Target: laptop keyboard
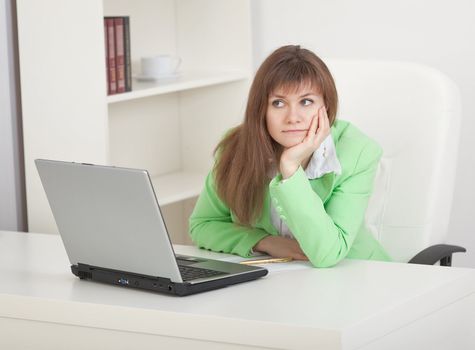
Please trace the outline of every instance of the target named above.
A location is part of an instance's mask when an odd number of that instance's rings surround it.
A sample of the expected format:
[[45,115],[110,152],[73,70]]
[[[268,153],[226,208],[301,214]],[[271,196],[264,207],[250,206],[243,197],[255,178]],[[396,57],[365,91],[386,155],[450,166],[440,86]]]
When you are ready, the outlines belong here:
[[225,273],[219,271],[200,268],[190,266],[180,265],[179,264],[179,269],[183,280],[186,281],[192,280],[200,278],[205,278],[220,275],[224,275]]

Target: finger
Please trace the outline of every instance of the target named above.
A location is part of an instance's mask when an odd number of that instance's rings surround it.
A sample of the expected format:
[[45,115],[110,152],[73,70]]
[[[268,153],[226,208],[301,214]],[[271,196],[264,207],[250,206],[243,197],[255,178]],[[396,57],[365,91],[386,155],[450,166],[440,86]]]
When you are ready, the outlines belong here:
[[319,130],[321,131],[325,129],[325,120],[326,114],[324,105],[321,110],[321,112],[319,116],[320,117],[319,124]]
[[328,124],[326,121],[325,110],[324,112],[325,108],[324,105],[319,112],[319,128],[318,128],[316,136],[313,141],[314,145],[314,147],[318,148],[326,137],[328,128]]
[[316,131],[316,134],[319,135],[321,134],[322,130],[324,127],[324,122],[323,107],[321,107],[318,112],[318,127]]
[[325,139],[328,133],[329,128],[328,127],[328,121],[327,123],[328,117],[327,119],[326,115],[322,114],[322,120],[321,122],[322,126],[320,130],[319,129],[319,134],[322,140]]
[[309,130],[307,136],[307,137],[312,138],[316,133],[319,122],[318,121],[318,114],[314,116],[310,125]]
[[313,126],[312,135],[316,135],[314,134],[316,133],[319,126],[319,111],[317,111],[317,113],[313,118]]
[[326,106],[324,104],[323,109],[323,113],[325,117],[328,117],[327,110]]
[[293,259],[298,260],[308,261],[309,260],[307,256],[303,254],[299,254]]
[[325,119],[324,117],[325,123],[325,125],[326,129],[330,129],[330,124],[328,114],[326,108],[325,106],[324,111]]
[[328,116],[326,109],[326,108],[324,105],[323,112],[323,117],[322,126],[323,124],[322,131],[326,134],[328,134],[330,128],[330,124]]
[[301,260],[302,254],[301,254],[297,252],[291,252],[293,253],[289,256],[291,256],[293,260]]
[[324,113],[324,106],[321,106],[318,110],[317,114],[318,124],[317,133],[319,128],[320,130],[323,125],[323,120],[322,116]]
[[331,127],[329,119],[327,113],[325,113],[325,134],[326,136],[330,135],[331,131]]

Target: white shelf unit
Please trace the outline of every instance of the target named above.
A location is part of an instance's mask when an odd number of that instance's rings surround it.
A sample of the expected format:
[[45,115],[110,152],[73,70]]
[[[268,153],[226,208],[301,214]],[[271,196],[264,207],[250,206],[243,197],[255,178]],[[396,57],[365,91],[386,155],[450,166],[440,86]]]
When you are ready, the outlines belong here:
[[108,104],[124,101],[170,93],[183,91],[196,88],[211,86],[219,84],[229,83],[238,81],[248,79],[249,73],[244,71],[235,71],[211,72],[199,71],[197,72],[192,72],[180,73],[176,78],[170,79],[165,79],[158,81],[138,81],[134,79],[134,87],[133,91],[108,96],[107,100]]
[[173,172],[175,173],[166,174],[154,177],[151,179],[160,205],[163,206],[178,202],[192,198],[197,197],[202,189],[205,178],[205,175],[199,173],[183,172]]
[[[196,198],[213,163],[212,152],[218,141],[228,129],[242,121],[251,73],[251,30],[249,1],[235,0],[92,0],[77,2],[54,0],[43,2],[32,0],[17,0],[23,117],[25,163],[29,231],[53,233],[57,230],[34,165],[34,158],[56,159],[148,169],[169,228],[176,243],[189,243],[187,236],[187,220]],[[130,16],[132,71],[134,75],[140,74],[140,57],[168,54],[182,57],[178,78],[153,82],[133,81],[133,92],[106,96],[106,79],[103,16]]]

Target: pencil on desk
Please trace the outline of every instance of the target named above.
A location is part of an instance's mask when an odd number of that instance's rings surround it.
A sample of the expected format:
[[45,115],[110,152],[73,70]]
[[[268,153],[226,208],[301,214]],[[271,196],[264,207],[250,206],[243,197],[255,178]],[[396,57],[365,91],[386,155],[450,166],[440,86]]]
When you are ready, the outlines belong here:
[[291,257],[286,257],[284,258],[271,258],[267,259],[249,260],[240,262],[241,264],[250,265],[261,264],[274,263],[278,263],[289,262],[293,260]]

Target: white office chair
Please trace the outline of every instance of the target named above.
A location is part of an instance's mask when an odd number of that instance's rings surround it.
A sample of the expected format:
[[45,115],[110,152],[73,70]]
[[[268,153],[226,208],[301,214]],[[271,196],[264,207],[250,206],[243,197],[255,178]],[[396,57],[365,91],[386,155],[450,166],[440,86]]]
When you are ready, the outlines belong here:
[[335,79],[340,101],[338,117],[352,122],[381,145],[384,152],[376,178],[374,192],[369,205],[366,217],[367,225],[395,261],[428,264],[434,264],[440,261],[442,265],[450,266],[452,253],[466,250],[461,247],[445,245],[451,209],[455,176],[461,112],[459,92],[454,83],[437,70],[414,63],[379,61],[335,61],[328,61],[328,65]]

